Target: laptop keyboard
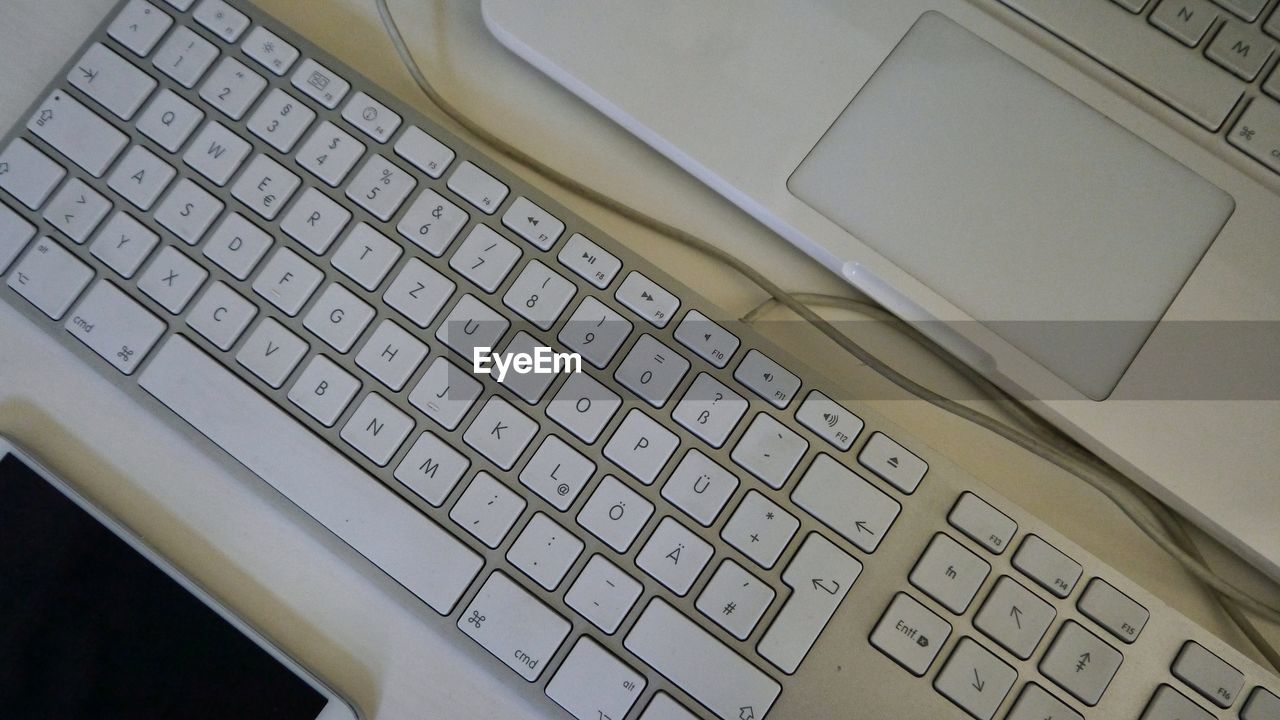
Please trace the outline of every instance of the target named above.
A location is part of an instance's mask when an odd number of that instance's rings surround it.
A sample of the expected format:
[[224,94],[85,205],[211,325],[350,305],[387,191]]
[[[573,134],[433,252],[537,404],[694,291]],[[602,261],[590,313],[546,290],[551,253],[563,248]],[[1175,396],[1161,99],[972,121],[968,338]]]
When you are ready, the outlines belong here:
[[1210,132],[1222,135],[1232,147],[1280,175],[1280,6],[1268,0],[1016,0],[1001,1],[1164,102]]
[[[246,4],[209,0],[126,0],[79,53],[0,148],[0,270],[4,298],[81,354],[97,371],[171,419],[180,418],[304,510],[455,627],[496,670],[580,719],[826,717],[845,712],[840,693],[855,691],[875,716],[1010,718],[1191,717],[1205,705],[1238,709],[1245,720],[1275,717],[1277,680],[869,410],[838,400],[840,391],[753,334],[715,322],[720,313],[618,243],[595,231],[478,153]],[[559,347],[582,354],[582,372],[476,374],[469,368],[476,347],[526,352]],[[861,670],[827,691],[845,664]]]

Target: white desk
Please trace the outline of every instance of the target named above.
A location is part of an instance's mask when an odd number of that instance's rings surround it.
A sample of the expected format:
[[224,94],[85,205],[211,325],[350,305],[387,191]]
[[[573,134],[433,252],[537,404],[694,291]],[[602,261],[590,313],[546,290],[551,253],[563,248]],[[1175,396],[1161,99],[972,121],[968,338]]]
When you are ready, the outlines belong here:
[[[457,631],[425,608],[386,591],[391,583],[257,481],[231,476],[140,407],[136,406],[8,307],[0,304],[0,432],[15,437],[116,514],[207,587],[356,701],[371,718],[434,717],[524,717],[536,714],[498,681],[452,649]],[[557,167],[704,236],[764,268],[783,286],[815,292],[842,292],[842,284],[714,194],[510,55],[484,30],[477,3],[391,0],[424,68],[460,107]],[[1104,499],[1054,467],[917,400],[880,400],[874,405],[962,465],[1182,611],[1256,657],[1198,586]],[[82,39],[115,4],[113,0],[6,0],[0,4],[0,128],[14,124]],[[432,117],[440,116],[413,86],[382,32],[372,0],[257,0],[264,8]],[[726,269],[551,188],[552,194],[605,230],[644,246],[658,264],[718,302],[742,314],[764,297]],[[895,398],[887,383],[850,360],[834,345],[800,322],[774,322],[764,329],[864,397]],[[944,366],[902,340],[867,326],[872,342],[917,378],[941,390],[966,390]],[[1247,571],[1233,567],[1246,583],[1254,580]],[[1280,629],[1263,628],[1278,643]]]

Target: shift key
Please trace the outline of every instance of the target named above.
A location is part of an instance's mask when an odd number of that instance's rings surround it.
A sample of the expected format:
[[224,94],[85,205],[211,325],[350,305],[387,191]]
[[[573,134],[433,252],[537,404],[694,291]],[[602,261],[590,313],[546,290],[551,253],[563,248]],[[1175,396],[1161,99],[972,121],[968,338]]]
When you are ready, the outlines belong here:
[[89,291],[74,310],[65,325],[68,331],[126,375],[133,373],[167,328],[166,324],[106,280],[100,280]]
[[128,143],[127,137],[104,119],[61,90],[53,92],[35,112],[27,124],[29,130],[95,177],[102,177],[107,169]]

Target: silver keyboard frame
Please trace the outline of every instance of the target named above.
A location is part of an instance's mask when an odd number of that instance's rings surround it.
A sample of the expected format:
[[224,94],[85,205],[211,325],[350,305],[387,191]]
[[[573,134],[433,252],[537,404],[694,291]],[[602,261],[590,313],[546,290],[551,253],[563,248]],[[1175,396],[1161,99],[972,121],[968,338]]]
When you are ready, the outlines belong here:
[[[408,244],[387,279],[414,256],[450,277],[459,287],[427,331],[414,331],[431,353],[398,394],[391,392],[354,363],[355,352],[333,354],[301,325],[309,304],[292,319],[256,297],[246,281],[238,281],[154,221],[150,213],[130,213],[211,273],[205,284],[219,279],[259,304],[260,318],[273,317],[342,367],[416,418],[416,429],[384,469],[373,464],[339,438],[339,430],[358,404],[354,400],[331,429],[320,426],[285,397],[290,383],[274,391],[233,360],[249,331],[226,353],[219,350],[137,289],[136,282],[115,284],[241,378],[486,559],[485,567],[448,616],[443,618],[393,582],[385,586],[445,631],[455,633],[466,654],[514,683],[529,700],[544,703],[550,716],[567,717],[543,692],[579,635],[588,635],[650,679],[627,718],[638,718],[658,690],[668,693],[690,709],[710,717],[705,708],[623,648],[623,637],[652,597],[660,596],[784,686],[768,718],[963,718],[967,714],[929,686],[960,639],[970,636],[1016,670],[1019,678],[995,714],[1003,719],[1026,683],[1035,682],[1089,718],[1138,718],[1160,684],[1171,684],[1203,706],[1209,705],[1171,675],[1168,668],[1185,641],[1194,639],[1245,674],[1245,687],[1232,708],[1237,711],[1258,684],[1280,695],[1280,679],[1175,610],[868,407],[843,400],[856,395],[847,386],[822,378],[800,361],[753,332],[732,324],[742,343],[723,371],[709,364],[674,339],[673,332],[687,311],[696,310],[724,325],[728,314],[447,130],[244,0],[230,3],[352,84],[349,95],[363,89],[405,119],[392,142],[379,146],[350,127],[336,110],[303,100],[318,116],[346,129],[400,167],[428,186],[467,210],[472,217],[453,243],[482,221],[523,249],[522,263],[536,257],[577,285],[578,293],[549,332],[515,319],[504,342],[520,327],[550,347],[577,303],[590,294],[630,319],[635,328],[604,371],[583,367],[625,401],[595,445],[585,445],[541,414],[558,384],[533,408],[491,379],[456,430],[447,431],[417,413],[404,399],[436,355],[459,358],[434,339],[434,332],[459,296],[468,291],[510,317],[500,299],[520,272],[516,266],[494,293],[486,293],[447,267],[449,252],[436,259]],[[620,556],[573,520],[604,475],[630,476],[602,455],[602,446],[631,407],[641,407],[679,436],[681,445],[653,485],[627,484],[654,504],[655,510],[628,552]],[[780,577],[806,536],[817,531],[865,565],[861,575],[794,676],[781,673],[754,650],[789,595]],[[566,618],[574,627],[536,682],[527,683],[454,627],[485,579],[498,569]],[[901,512],[876,552],[867,554],[790,502],[799,477],[820,451],[834,456],[901,504]],[[1071,620],[1083,625],[1124,653],[1125,660],[1098,707],[1086,708],[1039,673],[1036,667],[1062,623]],[[970,624],[995,582],[1009,574],[1054,606],[1058,616],[1028,661],[1017,660]],[[868,643],[870,633],[897,592],[906,592],[952,625],[952,632],[923,679],[914,677]],[[933,536],[942,531],[989,563],[992,569],[966,613],[958,617],[909,584],[906,577]],[[747,640],[741,643],[695,609],[694,602],[724,557],[731,558],[776,589],[779,594]],[[614,635],[605,635],[565,604],[562,597],[588,560],[600,552],[645,586],[642,594]],[[719,533],[747,491],[755,489],[795,515],[802,523],[773,569],[765,571],[719,538]],[[651,530],[668,515],[712,544],[716,552],[687,596],[677,598],[634,564]],[[547,593],[504,558],[527,519],[540,510],[574,531],[586,546],[555,593]],[[676,459],[693,446],[738,476],[741,482],[710,528],[702,528],[659,495]],[[499,548],[492,551],[455,526],[447,513],[476,472],[488,471],[524,496],[529,503]],[[809,448],[783,489],[774,491],[735,465],[729,453],[758,412],[769,413],[809,441]],[[668,418],[672,408],[699,372],[706,372],[751,400],[751,406],[722,448],[715,450]],[[550,431],[595,462],[598,470],[564,514],[521,486],[515,476]],[[441,508],[432,507],[390,476],[424,426],[457,448],[473,463]],[[646,331],[693,363],[663,410],[656,412],[615,381],[612,374],[637,338]],[[540,423],[540,431],[509,472],[501,470],[463,443],[461,437],[488,397],[497,393]],[[1125,646],[1077,610],[1075,603],[1092,577],[1101,577],[1151,611],[1151,617],[1136,643]],[[1029,533],[1040,536],[1081,564],[1085,571],[1067,600],[1054,599],[1009,564],[1019,544]],[[177,418],[136,383],[146,364],[127,378],[7,286],[0,285],[0,295],[111,383],[171,424]],[[883,431],[929,463],[929,470],[915,493],[906,496],[857,464],[856,455],[874,431]],[[1019,523],[1012,548],[996,556],[947,524],[947,515],[963,491],[972,491]],[[850,451],[840,452],[793,420],[804,395],[816,389],[847,406],[867,423]],[[803,385],[785,411],[753,396],[731,376],[739,361],[753,347],[800,376]],[[663,329],[654,328],[611,298],[623,277],[637,270],[682,299],[679,312]],[[620,259],[624,265],[606,290],[599,290],[562,267],[555,258],[563,242],[578,231]],[[567,224],[558,242],[543,253],[509,231],[498,221],[509,203],[523,195]],[[440,180],[432,180],[389,151],[396,137],[415,124],[458,154]],[[510,187],[508,198],[488,217],[444,186],[452,170],[468,159]],[[135,64],[138,59],[107,36],[106,27],[126,1],[121,0],[31,107],[57,86],[95,110],[99,105],[64,80],[89,45],[101,41]],[[103,118],[227,204],[223,214],[239,205],[227,186],[219,189],[185,167],[180,159],[105,111]],[[293,198],[314,186],[354,213],[349,226],[364,220],[392,239],[401,239],[395,228],[409,201],[385,224],[344,198],[345,184],[334,190],[298,167],[303,184]],[[124,202],[102,179],[94,179],[24,128],[25,121],[5,134],[1,148],[19,136],[64,165],[68,179],[79,178],[121,208]],[[83,246],[69,242],[39,216],[5,195],[3,201],[37,227],[36,237],[50,236],[103,277],[119,278]],[[361,337],[385,318],[413,328],[379,300],[382,293],[362,290],[326,262],[314,262],[325,275],[324,283],[340,281],[378,311]],[[229,127],[243,128],[252,111],[233,123],[198,98],[199,83],[189,91],[161,73],[146,70],[160,85],[183,96]],[[240,477],[252,477],[239,463],[192,427],[179,423],[189,439]],[[228,53],[240,56],[239,41],[231,46],[159,0],[157,6]],[[296,65],[283,77],[260,71],[269,84],[259,99],[278,87],[300,98],[288,81]],[[273,229],[288,209],[269,225],[252,213],[241,213],[289,247],[298,244]],[[242,136],[258,151],[280,160],[281,154],[246,130]],[[299,249],[304,258],[318,260],[309,250]]]

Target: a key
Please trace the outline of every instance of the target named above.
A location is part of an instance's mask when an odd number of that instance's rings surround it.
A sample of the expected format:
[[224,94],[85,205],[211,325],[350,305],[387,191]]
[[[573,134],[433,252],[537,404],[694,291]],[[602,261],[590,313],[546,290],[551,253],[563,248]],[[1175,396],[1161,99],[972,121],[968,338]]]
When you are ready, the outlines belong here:
[[224,187],[251,152],[252,145],[216,121],[212,121],[206,125],[192,142],[183,158],[184,162],[216,185]]
[[603,449],[604,455],[645,485],[652,484],[680,443],[675,434],[640,410],[633,409],[626,416]]
[[224,208],[223,203],[189,179],[183,178],[173,188],[155,211],[155,220],[189,245],[197,245]]
[[178,26],[161,45],[152,59],[153,66],[187,89],[192,89],[219,54],[217,47],[193,31],[183,26]]
[[397,226],[397,231],[404,237],[435,257],[441,257],[446,250],[469,219],[469,215],[463,210],[441,196],[430,188],[426,188],[412,204]]
[[746,640],[776,595],[775,591],[765,583],[756,578],[732,560],[724,560],[696,601],[696,608],[739,640]]
[[408,173],[379,155],[372,155],[356,174],[347,188],[345,195],[381,221],[389,221],[417,185],[417,181]]
[[263,319],[249,337],[236,356],[237,361],[264,382],[276,389],[282,387],[289,376],[309,350],[309,345],[271,317]]
[[408,401],[446,430],[454,430],[482,392],[482,384],[469,374],[443,358],[438,357],[431,364],[409,396]]
[[253,159],[232,188],[232,194],[257,215],[268,221],[273,221],[302,183],[299,177],[265,154],[258,154]]
[[877,624],[870,637],[871,644],[912,674],[921,678],[926,673],[952,631],[951,625],[910,596],[899,592],[894,598]]
[[519,474],[520,483],[531,489],[559,511],[566,511],[576,499],[596,470],[596,464],[555,435],[548,435]]
[[186,320],[187,324],[221,350],[229,350],[252,321],[258,313],[257,307],[222,282],[218,281],[211,284],[193,308]]
[[671,414],[673,419],[713,447],[718,448],[722,446],[747,410],[748,404],[746,400],[707,373],[699,373]]
[[544,513],[540,512],[534,515],[507,552],[506,559],[548,591],[555,591],[584,548],[584,543],[567,531]]
[[456,154],[452,150],[427,133],[415,126],[408,127],[394,147],[396,153],[433,179],[438,179],[451,163]]
[[3,274],[35,235],[37,229],[5,204],[0,203],[0,274]]
[[[128,143],[127,137],[108,122],[63,91],[55,90],[34,112],[27,124],[28,129],[70,160],[95,177],[101,177]],[[24,166],[20,165],[15,169],[23,171]]]
[[793,516],[755,490],[750,489],[721,532],[721,537],[759,565],[767,569],[772,567],[799,527],[799,521]]
[[365,152],[365,145],[329,121],[324,121],[317,127],[303,144],[296,155],[297,163],[331,187],[338,187]]
[[353,346],[356,340],[372,320],[375,314],[374,309],[362,301],[353,293],[337,283],[331,283],[323,292],[305,316],[303,322],[304,326],[322,340],[339,352],[345,353]]
[[493,293],[504,280],[521,256],[522,252],[517,246],[485,225],[476,225],[460,245],[450,261],[449,266],[488,293]]
[[655,508],[645,498],[629,488],[612,475],[605,475],[576,518],[579,524],[619,553],[626,553]]
[[167,328],[166,324],[106,280],[99,280],[86,294],[69,316],[64,328],[127,376],[133,373]]
[[509,191],[508,187],[486,172],[468,161],[464,161],[452,174],[447,182],[448,188],[485,214],[493,214],[502,203]]
[[487,472],[481,471],[475,477],[457,501],[449,514],[452,520],[487,546],[494,549],[500,544],[526,506],[526,501]]
[[7,281],[8,286],[17,292],[52,319],[60,320],[94,276],[93,270],[50,238],[42,238],[33,244],[25,256],[16,266]]
[[564,245],[557,257],[559,262],[599,289],[607,288],[621,268],[621,261],[616,257],[582,235],[575,232]]
[[[724,720],[738,720],[743,717],[764,718],[781,691],[780,685],[663,600],[654,598],[645,609],[624,640],[625,647]],[[707,672],[707,668],[715,668],[715,672]]]
[[588,637],[582,637],[574,646],[546,688],[546,695],[578,720],[600,720],[604,718],[622,718],[628,713],[647,685],[645,678]]
[[503,470],[510,470],[539,429],[538,423],[499,397],[491,397],[486,403],[463,436],[464,441]]
[[356,363],[394,392],[398,392],[407,382],[427,355],[426,345],[390,320],[382,320],[356,357]]
[[549,330],[576,293],[576,286],[536,259],[528,262],[502,299],[505,304],[540,329]]
[[419,436],[393,474],[395,478],[432,506],[439,508],[469,468],[470,462],[466,457],[434,434],[428,431]]
[[438,327],[435,335],[436,339],[460,355],[469,364],[474,362],[476,347],[494,348],[510,326],[510,321],[490,308],[471,294],[464,294]]
[[1160,685],[1139,720],[1214,720],[1214,716],[1201,708],[1195,703],[1168,685]]
[[266,87],[266,80],[235,58],[225,57],[215,68],[201,87],[199,94],[208,104],[233,120],[241,120]]
[[368,224],[361,222],[356,225],[332,256],[331,262],[334,267],[367,290],[373,291],[380,285],[387,274],[403,252],[399,244],[391,240]]
[[345,120],[371,138],[380,143],[386,143],[398,128],[402,121],[401,117],[384,105],[363,92],[357,92],[348,102],[343,111],[342,116]]
[[235,42],[251,24],[248,17],[234,8],[224,0],[202,0],[193,13],[194,19],[203,26],[227,42]]
[[172,19],[164,12],[145,0],[130,0],[108,27],[108,34],[138,57],[145,57],[151,52],[172,24]]
[[676,313],[680,305],[679,299],[644,275],[633,271],[624,280],[615,294],[616,299],[652,325],[659,328],[665,327]]
[[1017,529],[1017,523],[971,492],[964,492],[957,501],[948,516],[948,522],[967,536],[990,551],[999,554],[1005,550]]
[[586,295],[560,332],[558,338],[568,348],[579,353],[588,362],[597,368],[602,369],[607,366],[633,329],[632,323],[594,297]]
[[1007,716],[1007,720],[1044,720],[1048,718],[1055,720],[1084,720],[1083,716],[1049,693],[1039,686],[1033,683],[1028,683],[1020,695]]
[[536,681],[571,629],[570,624],[563,618],[500,572],[494,572],[485,583],[467,608],[462,611],[457,624],[461,630],[526,680]]
[[690,310],[678,326],[674,333],[676,340],[718,368],[725,367],[740,345],[740,339],[696,310]]
[[1085,589],[1077,604],[1079,610],[1123,642],[1128,643],[1134,642],[1141,632],[1150,616],[1149,611],[1130,597],[1100,578],[1094,578]]
[[171,313],[178,314],[184,309],[208,276],[208,271],[203,268],[172,246],[165,246],[157,255],[139,279],[138,288]]
[[161,90],[147,108],[137,122],[137,129],[170,153],[176,153],[204,119],[205,113],[172,91],[166,88]]
[[350,89],[350,83],[314,60],[307,58],[298,67],[291,79],[292,86],[302,91],[328,109],[334,109]]
[[240,47],[246,55],[275,75],[282,76],[290,69],[299,56],[299,51],[276,35],[262,26],[257,26],[251,31]]
[[636,557],[636,565],[677,595],[682,596],[686,595],[713,555],[713,547],[673,519],[666,516],[659,524]]
[[70,83],[120,119],[127,121],[131,119],[158,84],[155,80],[100,43],[94,43],[69,72],[67,78]]
[[1086,705],[1096,706],[1124,659],[1119,652],[1074,621],[1066,620],[1039,664],[1040,671],[1053,682]]
[[281,222],[281,229],[287,234],[316,255],[325,254],[332,243],[345,228],[352,216],[349,211],[315,188],[307,188],[294,204]]
[[456,289],[455,283],[422,261],[415,258],[410,258],[392,282],[383,296],[383,302],[400,312],[408,319],[420,328],[425,328],[430,325]]
[[743,359],[734,373],[734,378],[761,397],[780,409],[785,409],[800,388],[799,378],[768,357],[756,350],[750,350]]
[[0,187],[31,210],[37,210],[67,173],[64,169],[25,140],[17,138],[0,155]]
[[874,552],[889,530],[901,509],[899,503],[823,452],[818,455],[802,478],[791,496],[793,501],[866,552]]
[[239,280],[246,280],[262,258],[271,247],[273,240],[270,234],[262,230],[238,213],[230,213],[213,233],[204,248],[203,254]]
[[1171,667],[1171,672],[1206,699],[1221,708],[1228,708],[1234,703],[1243,687],[1244,677],[1241,672],[1198,643],[1189,640],[1183,646]]
[[962,615],[969,606],[991,569],[988,563],[945,534],[935,535],[909,575],[910,582],[952,612]]
[[788,674],[794,673],[819,636],[862,571],[861,563],[818,534],[812,532],[805,540],[781,578],[794,591],[759,644],[759,651],[764,657]]
[[934,682],[934,688],[978,720],[990,720],[1016,681],[1018,672],[968,637],[961,639]]
[[120,195],[140,210],[148,211],[169,185],[177,174],[176,170],[149,150],[139,145],[134,145],[117,164],[108,179],[108,185]]
[[642,592],[642,585],[601,555],[596,554],[590,559],[565,596],[565,602],[602,631],[609,634],[615,632]]
[[784,485],[809,447],[808,441],[766,413],[758,413],[733,450],[731,456],[735,462],[772,488],[779,489]]
[[1009,577],[1001,577],[993,588],[974,619],[974,626],[1018,658],[1025,660],[1031,656],[1056,616],[1056,610],[1049,604]]
[[253,290],[289,316],[296,316],[324,279],[323,273],[289,248],[281,247],[275,251],[253,283]]
[[45,220],[77,244],[83,244],[113,207],[111,203],[78,178],[74,178],[66,183],[50,202],[43,215]]
[[1080,565],[1036,535],[1026,536],[1012,560],[1013,566],[1057,597],[1064,598],[1070,594],[1082,573]]
[[514,201],[502,218],[502,224],[539,249],[548,250],[558,239],[565,229],[564,223],[522,195]]
[[676,467],[662,489],[662,496],[703,526],[709,528],[739,484],[738,478],[696,449],[690,449]]
[[[489,373],[496,379],[501,375],[499,382],[520,398],[531,405],[537,404],[559,374],[553,363],[547,367],[555,372],[540,370],[536,364],[529,365],[527,371],[522,371],[519,366],[508,366],[504,375],[500,373],[495,363]],[[538,340],[522,330],[516,333],[502,352],[494,355],[504,357],[516,357],[525,356],[533,358],[541,344]]]
[[864,426],[863,421],[846,408],[816,390],[810,392],[797,410],[795,419],[840,451],[845,451],[849,449]]
[[358,406],[340,432],[341,438],[378,466],[386,466],[396,451],[413,430],[414,420],[376,393],[369,393]]
[[615,379],[653,407],[661,407],[666,403],[690,367],[689,361],[650,335],[645,334],[638,339],[614,374]]
[[595,442],[621,406],[621,398],[589,375],[576,372],[565,381],[546,408],[546,415],[589,445]]

